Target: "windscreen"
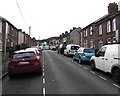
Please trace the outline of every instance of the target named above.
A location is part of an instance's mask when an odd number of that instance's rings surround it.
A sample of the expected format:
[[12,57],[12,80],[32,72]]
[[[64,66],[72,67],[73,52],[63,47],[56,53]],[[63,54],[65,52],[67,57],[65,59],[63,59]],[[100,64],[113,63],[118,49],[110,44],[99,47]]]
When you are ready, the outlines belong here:
[[87,53],[94,53],[94,49],[84,49],[84,52]]
[[78,50],[79,48],[79,46],[71,46],[71,50]]
[[35,55],[35,53],[33,52],[23,52],[21,53],[16,53],[13,55],[13,59],[14,59],[17,58],[15,59],[24,58],[28,58],[36,56]]

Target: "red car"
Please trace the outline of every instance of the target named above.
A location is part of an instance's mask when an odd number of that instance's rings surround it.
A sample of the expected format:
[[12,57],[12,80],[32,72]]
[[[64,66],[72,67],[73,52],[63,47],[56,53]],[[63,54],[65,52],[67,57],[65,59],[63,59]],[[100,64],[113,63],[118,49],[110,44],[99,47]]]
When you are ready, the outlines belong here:
[[14,76],[15,74],[19,73],[34,72],[35,71],[41,74],[42,74],[42,60],[40,56],[39,57],[39,53],[38,55],[37,52],[33,50],[22,50],[18,51],[15,51],[13,55],[11,60],[10,61],[8,65],[8,74],[10,78]]

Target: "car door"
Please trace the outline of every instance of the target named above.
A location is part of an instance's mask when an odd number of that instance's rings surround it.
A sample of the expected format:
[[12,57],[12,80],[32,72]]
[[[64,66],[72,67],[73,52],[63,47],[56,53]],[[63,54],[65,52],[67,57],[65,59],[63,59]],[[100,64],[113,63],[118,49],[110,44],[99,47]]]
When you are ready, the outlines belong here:
[[105,71],[105,59],[104,55],[105,57],[106,47],[102,47],[98,52],[97,55],[99,56],[97,56],[95,61],[96,65],[97,68],[103,71]]

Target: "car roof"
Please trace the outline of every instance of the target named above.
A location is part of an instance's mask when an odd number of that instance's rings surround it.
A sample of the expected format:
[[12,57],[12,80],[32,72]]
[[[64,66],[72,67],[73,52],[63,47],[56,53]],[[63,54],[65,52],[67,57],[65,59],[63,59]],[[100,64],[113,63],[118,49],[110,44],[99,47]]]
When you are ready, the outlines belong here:
[[19,53],[30,52],[35,52],[36,54],[36,51],[34,50],[27,49],[23,50],[19,50],[14,52],[15,53]]
[[111,47],[116,46],[120,46],[120,44],[108,44],[110,45],[105,45],[101,47],[110,47],[113,46]]
[[78,46],[80,45],[74,44],[69,44],[66,46]]
[[81,47],[78,49],[92,49],[94,48],[89,48]]
[[34,50],[32,51],[37,50],[38,50],[38,48],[32,47],[31,48],[27,48],[24,50],[29,50],[27,51],[32,50]]

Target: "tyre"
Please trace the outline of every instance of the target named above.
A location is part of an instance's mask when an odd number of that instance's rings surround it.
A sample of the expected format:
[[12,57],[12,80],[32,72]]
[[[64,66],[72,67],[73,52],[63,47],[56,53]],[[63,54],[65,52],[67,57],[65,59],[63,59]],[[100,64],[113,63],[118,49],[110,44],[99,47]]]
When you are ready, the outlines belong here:
[[82,63],[82,59],[80,57],[78,61],[79,63],[80,65]]
[[41,71],[37,71],[38,74],[41,75],[44,73]]
[[67,51],[67,53],[67,58],[69,55]]
[[115,68],[114,70],[113,68],[112,75],[113,79],[116,83],[120,83],[120,69],[119,68]]
[[91,68],[92,70],[96,70],[95,63],[94,61],[91,61]]

